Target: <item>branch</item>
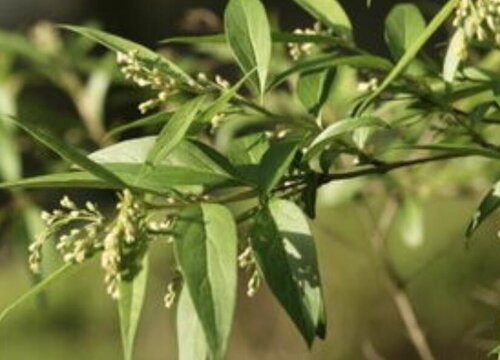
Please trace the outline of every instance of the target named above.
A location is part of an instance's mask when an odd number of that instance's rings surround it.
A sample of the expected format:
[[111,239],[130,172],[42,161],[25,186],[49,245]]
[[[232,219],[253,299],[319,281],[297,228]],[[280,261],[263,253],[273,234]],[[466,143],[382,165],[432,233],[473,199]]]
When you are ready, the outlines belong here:
[[477,156],[477,154],[458,154],[444,154],[431,157],[420,158],[411,160],[394,162],[392,163],[383,163],[379,166],[360,169],[352,171],[329,174],[323,174],[319,179],[319,184],[324,185],[330,182],[334,181],[350,179],[370,175],[382,175],[394,170],[429,163],[452,159],[455,159],[472,156]]

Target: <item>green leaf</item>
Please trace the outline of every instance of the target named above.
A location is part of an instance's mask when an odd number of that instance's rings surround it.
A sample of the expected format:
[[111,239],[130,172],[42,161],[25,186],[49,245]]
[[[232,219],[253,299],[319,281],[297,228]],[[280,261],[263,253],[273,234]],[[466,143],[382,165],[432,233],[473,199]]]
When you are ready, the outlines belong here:
[[403,149],[409,149],[414,150],[414,149],[434,151],[452,155],[461,156],[478,156],[487,158],[498,159],[500,158],[500,156],[497,151],[492,150],[473,146],[467,145],[440,143],[441,144],[421,145],[416,145],[404,147]]
[[[228,160],[211,148],[199,142],[190,140],[183,140],[175,147],[169,155],[160,162],[161,165],[166,165],[219,175],[228,178],[233,177],[234,171]],[[101,163],[124,163],[141,164],[145,163],[148,155],[156,142],[156,137],[151,136],[123,141],[95,152],[90,155],[91,160]]]
[[340,4],[335,0],[293,0],[310,14],[321,22],[334,30],[346,35],[352,36],[352,25],[346,13]]
[[308,111],[313,115],[318,116],[326,102],[328,101],[333,82],[335,75],[335,71],[317,71],[305,73],[302,74],[297,85],[297,94],[301,102]]
[[325,148],[333,142],[340,136],[360,128],[379,126],[388,126],[382,119],[375,117],[360,117],[358,118],[347,118],[334,123],[328,127],[313,140],[305,155],[305,159],[311,159],[317,155]]
[[84,36],[102,45],[115,52],[128,53],[135,50],[139,59],[144,62],[157,67],[161,70],[175,78],[179,81],[185,84],[189,84],[193,82],[192,78],[176,65],[172,62],[146,47],[115,35],[107,33],[103,31],[87,27],[63,25],[61,27]]
[[176,239],[174,243],[176,258],[179,265],[187,288],[197,314],[203,328],[211,356],[215,360],[223,359],[226,351],[232,323],[236,297],[237,277],[236,259],[237,255],[237,240],[236,225],[231,213],[223,206],[212,204],[204,204],[186,209],[180,214],[175,227]]
[[108,139],[126,131],[138,128],[151,126],[158,125],[162,125],[169,121],[173,114],[170,112],[160,112],[137,120],[114,128],[106,134]]
[[230,88],[226,90],[207,108],[201,113],[197,122],[203,125],[210,122],[214,116],[215,116],[223,110],[232,98],[236,96],[238,91],[240,88],[256,70],[256,68],[245,75],[243,78]]
[[251,77],[253,83],[262,95],[265,91],[269,65],[271,57],[271,37],[270,28],[267,17],[266,11],[260,0],[230,0],[225,11],[224,20],[227,40],[240,66],[245,74],[257,69],[257,74]]
[[255,218],[255,223],[251,231],[251,244],[259,267],[269,287],[297,327],[310,347],[316,336],[324,338],[326,334],[326,319],[314,241],[306,219],[301,210],[293,202],[282,200],[273,200],[268,208],[264,208]]
[[208,349],[205,336],[202,325],[199,319],[187,288],[183,288],[180,295],[177,310],[177,331],[179,355],[179,360],[206,360],[208,357]]
[[467,238],[470,238],[473,234],[488,217],[496,210],[500,207],[500,182],[497,182],[493,187],[486,195],[483,199],[476,212],[474,213],[473,218],[468,226],[466,233]]
[[426,28],[415,41],[412,45],[404,54],[393,69],[387,76],[379,87],[366,99],[361,107],[360,106],[359,112],[363,111],[381,94],[402,74],[410,63],[414,60],[416,56],[425,44],[431,37],[441,26],[454,11],[460,0],[449,0],[446,5],[442,7],[438,14],[437,14]]
[[78,166],[99,178],[113,185],[125,187],[126,185],[120,178],[104,167],[93,161],[76,149],[70,146],[40,127],[32,121],[23,120],[22,122],[15,119],[12,119],[17,125],[43,144],[55,152],[67,161]]
[[170,152],[180,143],[187,133],[190,126],[194,121],[201,107],[207,98],[201,96],[183,104],[174,114],[164,127],[158,136],[154,145],[151,149],[146,159],[146,164],[154,167],[159,164],[162,160],[167,158]]
[[401,58],[404,54],[425,30],[426,22],[419,9],[416,5],[408,3],[406,4],[398,4],[392,9],[387,18],[385,24],[385,38],[393,57],[397,60]]
[[286,140],[272,144],[263,156],[258,168],[257,177],[260,191],[264,195],[269,195],[274,188],[280,181],[286,173],[295,156],[299,146],[298,142],[294,140]]
[[346,65],[356,68],[389,71],[392,69],[392,64],[384,58],[368,55],[360,55],[339,57],[339,55],[335,54],[333,55],[322,55],[299,62],[295,65],[276,76],[268,86],[268,91],[276,87],[281,84],[293,75],[302,73],[327,69],[331,69]]
[[[345,43],[336,37],[318,34],[299,34],[275,31],[271,33],[271,38],[274,43],[289,43],[291,42],[300,44],[307,43],[319,43],[334,44]],[[161,41],[162,44],[182,43],[185,44],[225,44],[227,41],[225,34],[215,34],[213,35],[189,36],[182,36],[169,38]]]
[[124,360],[132,360],[133,358],[134,343],[145,297],[149,267],[149,263],[147,255],[145,255],[142,262],[142,268],[135,278],[129,281],[122,281],[120,284],[120,298],[118,303],[121,334],[124,356]]
[[34,286],[10,305],[4,309],[0,313],[0,325],[11,313],[21,305],[28,300],[38,295],[44,291],[57,280],[61,279],[63,275],[67,275],[69,269],[74,269],[73,264],[66,264],[45,278]]
[[463,29],[459,28],[455,33],[452,38],[448,47],[444,62],[443,73],[443,77],[446,82],[451,83],[455,78],[456,73],[458,69],[463,58],[463,55],[466,50],[467,45],[465,33]]

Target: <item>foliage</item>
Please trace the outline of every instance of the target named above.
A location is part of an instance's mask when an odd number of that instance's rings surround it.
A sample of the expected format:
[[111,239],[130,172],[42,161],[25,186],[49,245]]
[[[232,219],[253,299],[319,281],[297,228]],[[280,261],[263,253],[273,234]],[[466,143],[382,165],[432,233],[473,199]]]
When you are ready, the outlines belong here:
[[[308,221],[314,218],[317,189],[332,182],[383,174],[384,187],[398,193],[402,207],[400,226],[409,244],[419,246],[423,217],[418,194],[407,194],[389,171],[472,156],[498,160],[500,152],[496,130],[500,122],[498,57],[499,9],[497,0],[448,1],[428,23],[414,4],[397,5],[387,16],[385,37],[391,60],[358,47],[350,19],[339,3],[332,0],[298,0],[294,1],[319,22],[313,28],[289,33],[271,27],[265,7],[259,0],[230,0],[224,14],[224,34],[166,39],[163,44],[186,43],[201,51],[206,44],[220,45],[231,53],[230,65],[242,75],[233,84],[219,75],[192,74],[161,53],[92,27],[62,26],[64,30],[84,36],[71,38],[66,50],[55,27],[40,28],[43,41],[0,32],[0,47],[6,55],[0,59],[0,100],[14,109],[0,119],[0,139],[9,145],[17,126],[64,159],[71,167],[44,175],[21,178],[19,151],[13,143],[0,159],[1,188],[12,189],[12,196],[25,200],[24,188],[83,188],[119,190],[116,212],[107,214],[89,200],[82,209],[66,196],[61,201],[61,209],[41,213],[46,228],[30,246],[29,265],[40,279],[44,279],[44,249],[54,240],[66,266],[37,284],[28,295],[38,294],[64,270],[100,255],[107,292],[118,302],[125,359],[131,359],[147,282],[150,242],[162,242],[174,248],[177,270],[164,301],[169,308],[178,299],[179,358],[184,359],[224,359],[227,350],[236,303],[239,266],[250,274],[247,293],[252,297],[264,280],[308,345],[326,337],[326,315],[314,239]],[[46,123],[44,114],[15,113],[16,92],[2,90],[27,81],[19,63],[33,67],[37,77],[47,79],[69,96],[82,119],[86,133],[100,149],[88,154],[60,139]],[[107,131],[104,116],[105,99],[111,86],[136,86],[140,92],[129,90],[130,102],[141,101],[139,111],[147,116]],[[455,12],[454,31],[444,58],[429,56],[425,47]],[[467,230],[467,238],[500,206],[497,183],[484,199]],[[107,54],[97,57],[90,51],[95,41],[115,53],[118,67],[112,66]],[[489,179],[496,173],[476,161],[474,166]],[[343,78],[358,84],[357,89],[343,91]],[[142,135],[125,139],[120,136],[133,128]],[[457,176],[445,186],[463,186],[464,179]],[[26,295],[0,315],[0,320],[25,299]],[[24,217],[34,207],[24,207]],[[343,104],[336,111],[331,104]]]

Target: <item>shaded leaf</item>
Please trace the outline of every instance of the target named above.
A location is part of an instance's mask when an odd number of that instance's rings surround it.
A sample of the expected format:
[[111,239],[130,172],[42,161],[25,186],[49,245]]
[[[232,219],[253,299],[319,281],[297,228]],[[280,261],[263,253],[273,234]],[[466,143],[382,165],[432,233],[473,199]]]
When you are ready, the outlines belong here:
[[400,59],[403,55],[412,45],[425,30],[426,22],[420,11],[416,5],[408,3],[404,4],[398,4],[391,10],[385,21],[385,39],[393,56],[396,60]]

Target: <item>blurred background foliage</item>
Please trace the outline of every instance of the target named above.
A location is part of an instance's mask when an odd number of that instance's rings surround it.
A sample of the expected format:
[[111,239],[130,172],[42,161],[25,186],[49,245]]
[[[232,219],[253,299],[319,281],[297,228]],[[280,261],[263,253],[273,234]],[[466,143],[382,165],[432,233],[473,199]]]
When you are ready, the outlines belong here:
[[[119,1],[73,0],[0,0],[0,112],[41,119],[68,142],[92,150],[107,142],[105,131],[140,117],[135,108],[140,98],[148,96],[122,82],[111,56],[81,38],[61,33],[47,22],[74,23],[91,22],[109,31],[151,46],[159,40],[176,34],[209,33],[220,30],[224,1],[123,0]],[[467,159],[395,173],[384,179],[398,184],[397,197],[402,200],[388,233],[389,263],[404,283],[422,327],[438,359],[482,359],[498,340],[500,313],[500,255],[497,233],[499,216],[493,216],[477,234],[471,248],[464,247],[464,230],[479,200],[498,175],[490,160]],[[418,359],[391,296],[384,284],[387,275],[381,267],[372,241],[376,233],[372,219],[383,213],[387,198],[382,179],[371,178],[331,184],[322,188],[318,201],[318,217],[313,223],[318,249],[329,315],[329,334],[326,341],[316,343],[310,354],[295,329],[264,288],[252,299],[248,299],[242,286],[229,355],[229,359]],[[0,359],[28,360],[35,359],[121,359],[121,352],[116,309],[103,290],[97,266],[90,262],[54,286],[35,303],[25,306],[0,327]],[[51,209],[63,193],[52,191],[0,192],[0,309],[8,304],[36,281],[27,271],[25,256],[28,241],[40,229],[38,206]],[[176,357],[175,320],[172,312],[165,309],[161,300],[171,273],[171,254],[159,246],[153,253],[153,268],[148,297],[137,345],[137,360],[172,359]],[[0,173],[3,180],[49,172],[62,166],[55,156],[5,124],[0,124]],[[384,17],[396,1],[374,0],[371,8],[367,8],[365,0],[342,1],[355,23],[358,44],[380,54],[388,54],[382,36]],[[189,71],[220,72],[229,78],[237,76],[223,65],[225,53],[212,46],[195,52],[189,47],[177,46],[166,51]],[[312,21],[289,0],[264,1],[274,15],[275,23],[287,30],[310,25]],[[345,68],[327,108],[332,119],[344,113],[347,100],[355,90],[356,80]],[[113,193],[79,191],[69,194],[78,199],[93,198],[105,207]],[[442,1],[417,1],[424,15],[434,13]],[[443,37],[429,46],[433,56],[444,52]],[[55,260],[47,262],[47,273],[57,267]],[[191,55],[199,60],[194,65]]]

